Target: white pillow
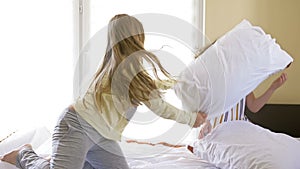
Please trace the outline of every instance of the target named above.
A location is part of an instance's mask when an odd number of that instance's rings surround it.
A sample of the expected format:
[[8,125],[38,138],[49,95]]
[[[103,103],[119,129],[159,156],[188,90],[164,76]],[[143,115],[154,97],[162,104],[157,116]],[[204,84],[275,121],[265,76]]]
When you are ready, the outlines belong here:
[[199,57],[186,68],[181,74],[177,84],[174,87],[175,93],[182,102],[183,108],[189,111],[201,111],[208,114],[208,119],[211,119],[220,115],[233,106],[241,99],[247,95],[252,91],[263,81],[271,75],[286,68],[293,60],[276,42],[259,27],[251,25],[247,20],[244,20],[236,26],[230,31],[220,38]]
[[300,155],[300,141],[285,134],[275,133],[249,122],[243,121],[230,121],[222,124],[215,128],[212,132],[202,139],[194,142],[194,154],[202,159],[206,160],[214,164],[219,168],[226,168],[230,169],[237,168],[241,169],[244,168],[267,169],[299,169],[300,167],[299,159]]

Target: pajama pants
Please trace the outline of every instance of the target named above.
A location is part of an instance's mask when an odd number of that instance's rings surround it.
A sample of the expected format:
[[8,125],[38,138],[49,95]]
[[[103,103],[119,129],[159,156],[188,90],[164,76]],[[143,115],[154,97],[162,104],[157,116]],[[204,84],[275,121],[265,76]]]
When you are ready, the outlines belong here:
[[17,157],[17,162],[16,167],[24,169],[101,169],[127,169],[129,168],[121,149],[117,142],[105,138],[101,135],[75,112],[67,108],[61,115],[55,128],[52,140],[52,154],[50,162],[40,157],[31,149],[25,148],[20,151]]

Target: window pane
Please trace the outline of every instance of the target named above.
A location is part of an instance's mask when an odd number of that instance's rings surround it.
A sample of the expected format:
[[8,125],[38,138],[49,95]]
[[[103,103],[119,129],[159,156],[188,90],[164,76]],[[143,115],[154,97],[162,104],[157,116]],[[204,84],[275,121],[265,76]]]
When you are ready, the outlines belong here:
[[154,13],[170,15],[177,17],[186,21],[192,24],[193,12],[192,8],[193,0],[153,0],[149,1],[129,0],[123,1],[125,0],[113,0],[107,1],[91,0],[91,37],[98,31],[108,24],[109,20],[116,14],[121,14],[125,13],[131,15],[147,13]]
[[72,100],[72,69],[73,50],[72,1],[66,0],[18,0],[8,1],[1,1],[0,12],[1,27],[0,36],[1,53],[0,60],[0,70],[1,84],[0,91],[1,95],[0,126],[0,138],[4,136],[10,132],[30,126],[39,126],[44,125],[52,127],[62,110],[70,104]]

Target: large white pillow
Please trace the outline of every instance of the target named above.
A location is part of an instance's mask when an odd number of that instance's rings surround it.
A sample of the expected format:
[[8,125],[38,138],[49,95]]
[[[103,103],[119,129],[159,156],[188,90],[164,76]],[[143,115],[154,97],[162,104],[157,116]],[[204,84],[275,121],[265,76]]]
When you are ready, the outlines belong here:
[[300,154],[300,141],[285,134],[275,133],[249,122],[243,121],[233,121],[229,122],[223,123],[215,128],[212,132],[202,139],[194,142],[194,154],[200,158],[208,161],[214,164],[219,168],[234,169],[286,169],[300,169],[300,164],[299,160]]
[[244,20],[236,26],[230,31],[220,38],[199,57],[186,68],[181,74],[177,84],[174,87],[175,93],[182,102],[183,108],[189,111],[201,111],[208,114],[208,119],[211,119],[220,115],[233,106],[241,99],[247,95],[252,91],[263,81],[271,75],[286,68],[293,60],[276,42],[259,27],[251,25],[249,21]]

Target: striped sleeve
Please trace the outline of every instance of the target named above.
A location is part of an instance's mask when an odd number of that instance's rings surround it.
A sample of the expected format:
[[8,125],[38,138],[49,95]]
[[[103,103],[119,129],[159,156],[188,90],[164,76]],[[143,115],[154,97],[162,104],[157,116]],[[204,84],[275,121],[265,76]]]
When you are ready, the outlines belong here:
[[245,115],[245,99],[246,99],[245,97],[241,99],[235,106],[228,110],[224,113],[218,117],[213,118],[215,119],[210,120],[210,122],[213,128],[214,128],[220,124],[224,122],[239,120],[243,120],[248,121],[247,117]]

